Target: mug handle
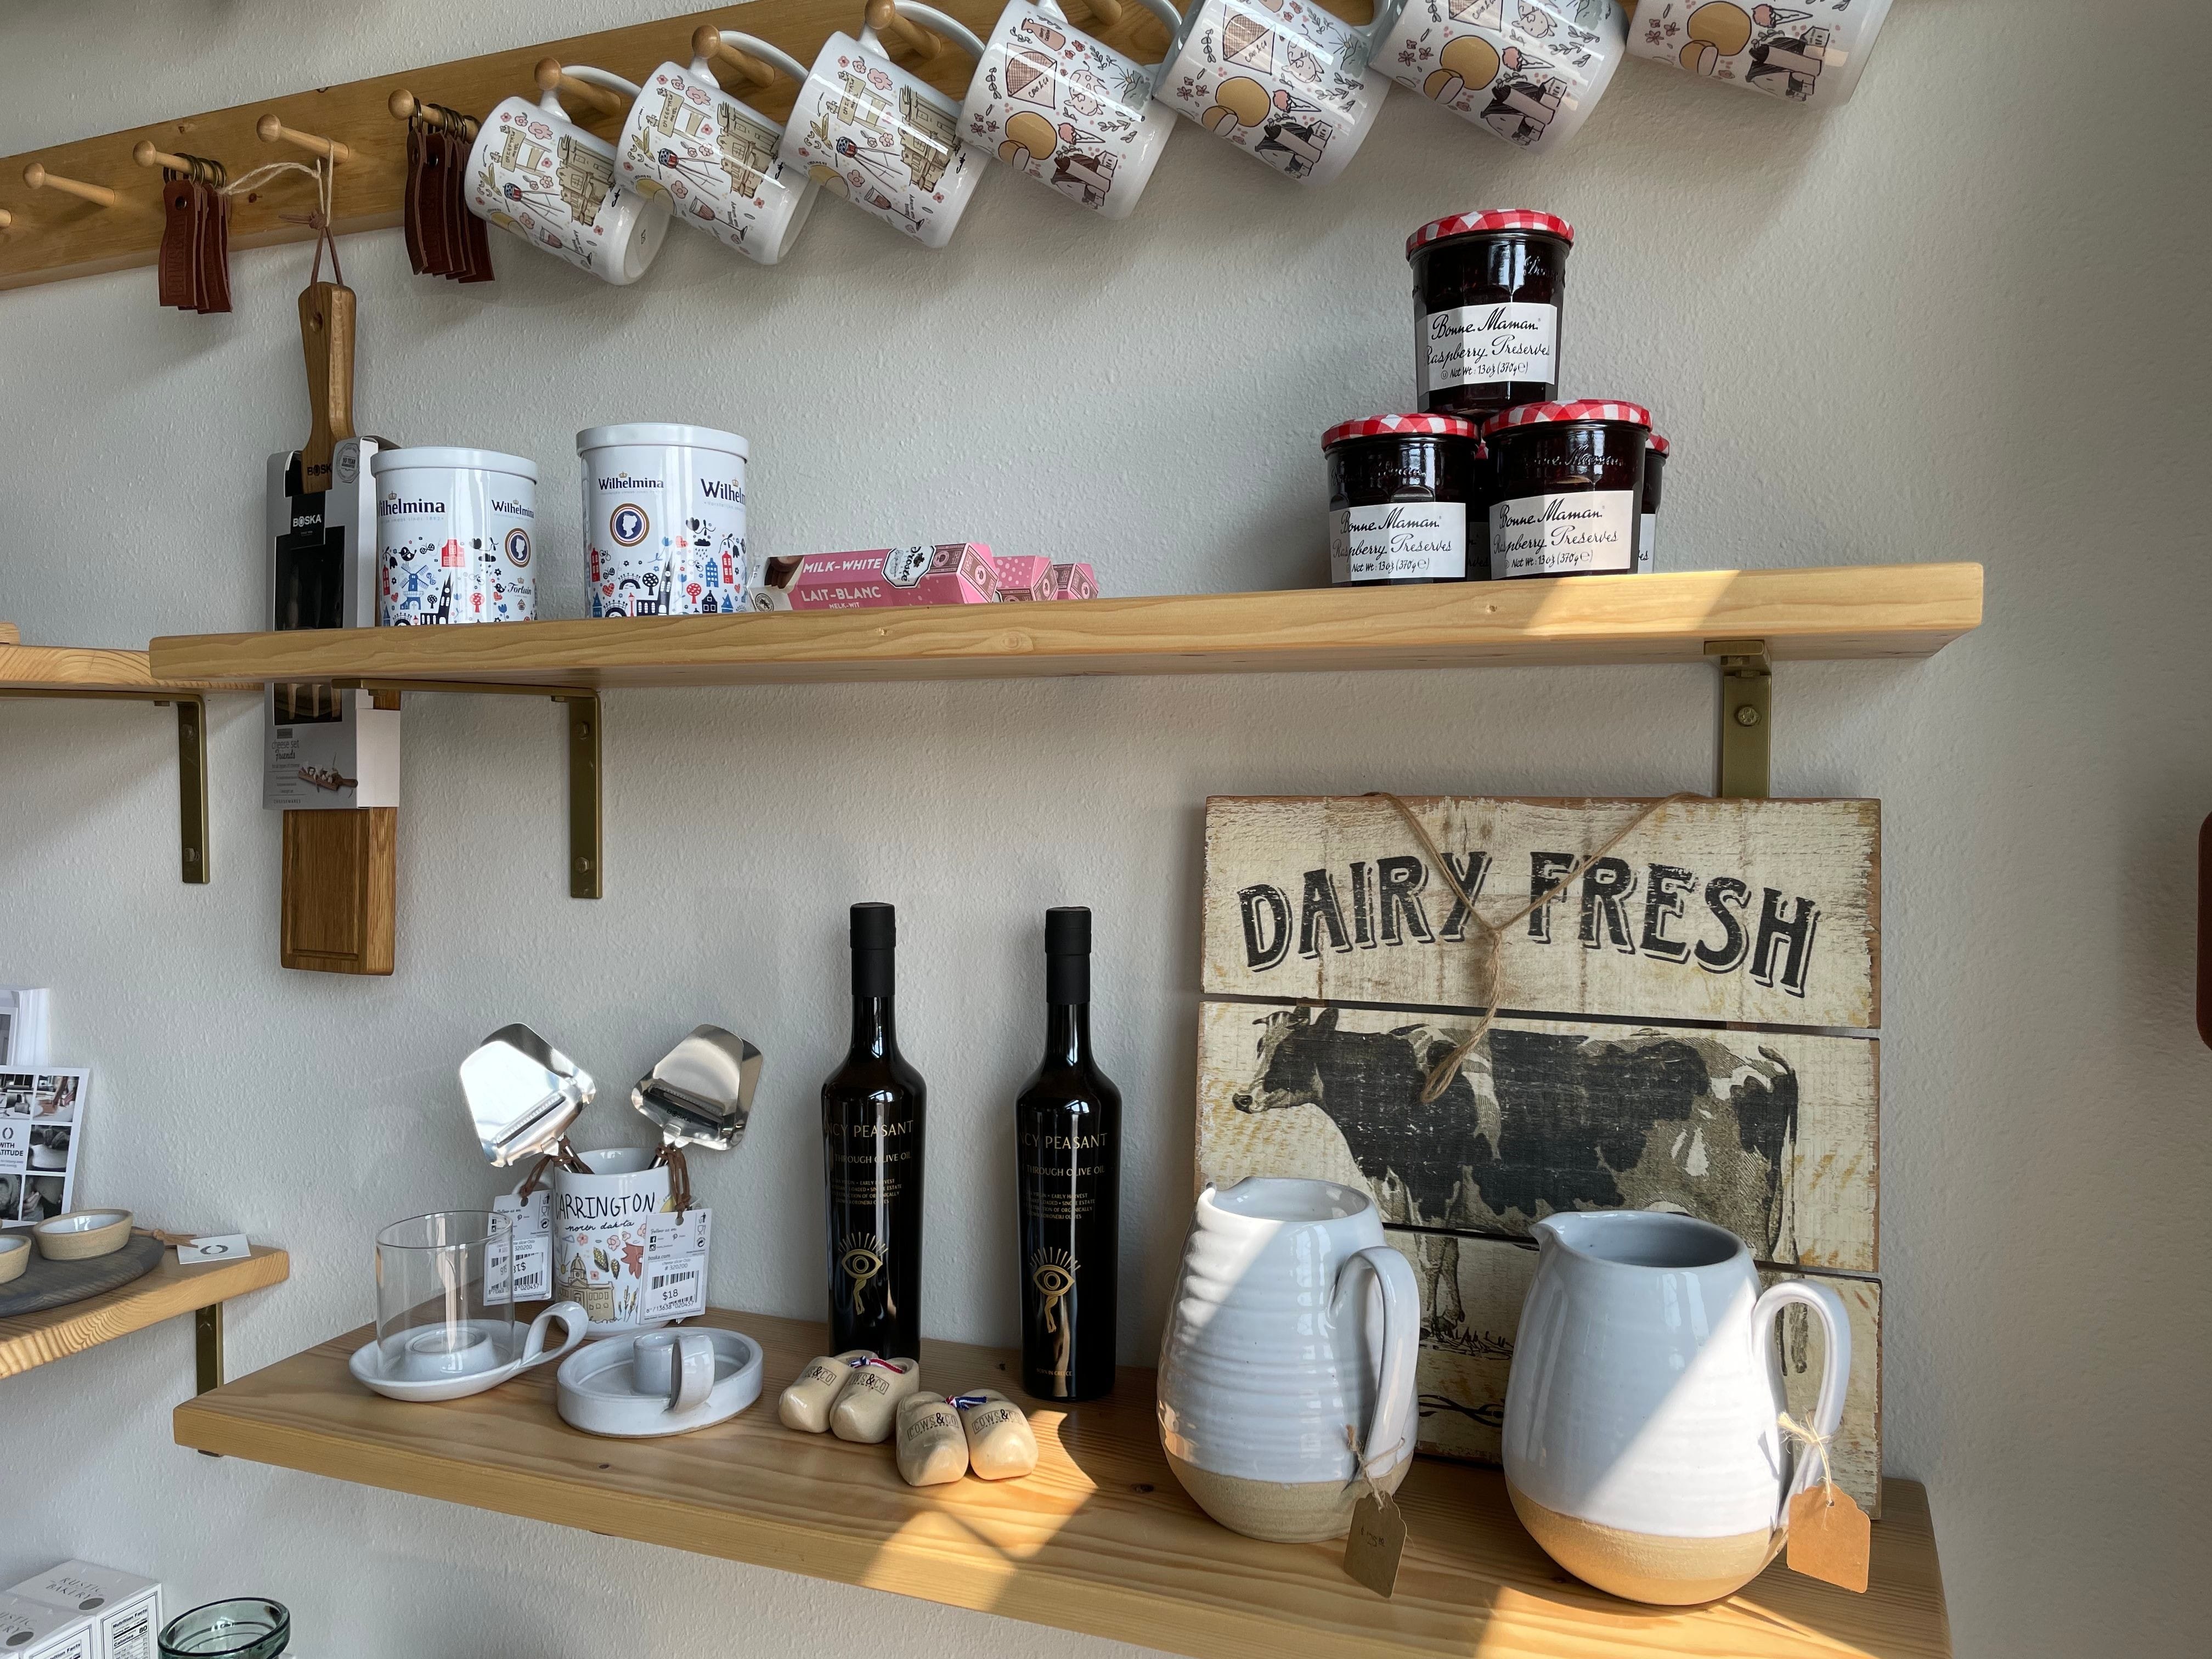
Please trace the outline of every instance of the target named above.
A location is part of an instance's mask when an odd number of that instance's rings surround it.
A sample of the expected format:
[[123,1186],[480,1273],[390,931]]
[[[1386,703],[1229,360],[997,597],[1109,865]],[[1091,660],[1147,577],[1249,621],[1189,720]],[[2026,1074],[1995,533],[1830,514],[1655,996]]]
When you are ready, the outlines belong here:
[[[1808,1428],[1823,1437],[1835,1434],[1844,1405],[1851,1350],[1847,1310],[1833,1289],[1808,1279],[1778,1281],[1759,1297],[1753,1310],[1752,1330],[1756,1352],[1763,1351],[1779,1387],[1779,1361],[1774,1327],[1783,1308],[1794,1303],[1812,1309],[1823,1327],[1823,1364],[1821,1385]],[[1810,1447],[1797,1443],[1790,1479],[1786,1482],[1774,1523],[1778,1528],[1785,1525],[1788,1500],[1808,1486],[1821,1466]]]
[[[641,94],[641,88],[637,85],[610,72],[586,65],[562,64],[563,72],[576,79],[626,96],[635,102]],[[542,89],[538,103],[542,110],[573,125],[576,122],[559,102],[556,87]]]
[[[516,1369],[517,1373],[566,1355],[585,1340],[588,1327],[588,1314],[582,1305],[571,1300],[552,1304],[537,1316],[530,1327]],[[557,1348],[546,1350],[545,1341],[548,1327],[557,1320],[563,1327],[565,1338]]]
[[[809,72],[788,54],[770,43],[741,31],[725,28],[720,32],[724,41],[776,69],[803,86]],[[695,55],[689,67],[690,73],[721,90],[728,90],[713,70],[707,58]]]
[[703,1403],[714,1387],[715,1370],[715,1349],[712,1340],[704,1331],[690,1330],[677,1332],[672,1355],[673,1389],[667,1407],[671,1412],[686,1412]]
[[1385,44],[1385,38],[1396,25],[1408,0],[1377,0],[1374,16],[1369,24],[1353,28],[1352,33],[1359,72],[1364,73],[1373,56]]
[[1388,1460],[1389,1468],[1413,1454],[1414,1436],[1415,1377],[1419,1335],[1419,1286],[1411,1265],[1394,1247],[1386,1244],[1363,1248],[1350,1255],[1339,1268],[1331,1308],[1341,1303],[1346,1273],[1362,1260],[1375,1273],[1382,1300],[1382,1350],[1377,1398],[1363,1455],[1363,1463],[1372,1466]]
[[[1169,0],[1138,0],[1140,4],[1163,23],[1168,32],[1170,47],[1162,61],[1162,70],[1177,56],[1176,49],[1186,18]],[[1032,0],[1041,10],[1073,27],[1076,27],[1066,14],[1062,0]]]
[[[981,40],[963,23],[931,6],[918,3],[918,0],[899,0],[900,15],[923,24],[963,50],[973,61],[980,61],[985,50]],[[863,47],[889,57],[872,26],[864,22],[857,40]]]

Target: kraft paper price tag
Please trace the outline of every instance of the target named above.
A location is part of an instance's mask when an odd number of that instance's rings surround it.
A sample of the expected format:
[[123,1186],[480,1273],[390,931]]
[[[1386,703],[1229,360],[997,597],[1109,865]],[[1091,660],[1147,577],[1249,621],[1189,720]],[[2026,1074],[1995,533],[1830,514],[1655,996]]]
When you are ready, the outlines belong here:
[[1820,1484],[1796,1495],[1790,1502],[1786,1564],[1791,1570],[1861,1594],[1867,1589],[1870,1546],[1870,1521],[1850,1494],[1838,1488],[1832,1491]]
[[196,1237],[177,1246],[179,1265],[194,1265],[246,1259],[251,1253],[247,1237],[241,1234]]
[[[521,1302],[544,1299],[551,1297],[551,1194],[549,1187],[540,1187],[526,1203],[511,1194],[494,1197],[493,1212],[514,1216],[512,1299]],[[508,1293],[504,1276],[510,1266],[501,1252],[494,1249],[487,1262],[487,1293],[497,1298]]]
[[1344,1566],[1347,1575],[1384,1598],[1392,1596],[1406,1538],[1406,1524],[1400,1506],[1372,1491],[1356,1503],[1346,1538]]
[[672,1212],[655,1213],[649,1221],[644,1286],[640,1301],[639,1317],[645,1319],[680,1319],[704,1313],[711,1211],[695,1206],[680,1217]]

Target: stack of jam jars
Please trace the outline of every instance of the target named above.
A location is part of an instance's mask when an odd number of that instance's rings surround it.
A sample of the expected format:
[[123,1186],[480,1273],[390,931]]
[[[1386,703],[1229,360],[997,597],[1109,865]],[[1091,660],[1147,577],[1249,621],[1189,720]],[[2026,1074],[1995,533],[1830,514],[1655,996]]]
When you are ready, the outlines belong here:
[[1423,226],[1407,242],[1413,276],[1419,412],[1344,422],[1324,434],[1330,491],[1332,580],[1347,586],[1641,571],[1652,568],[1661,471],[1668,448],[1642,406],[1617,400],[1559,401],[1561,334],[1572,228],[1552,214],[1516,210],[1458,214]]

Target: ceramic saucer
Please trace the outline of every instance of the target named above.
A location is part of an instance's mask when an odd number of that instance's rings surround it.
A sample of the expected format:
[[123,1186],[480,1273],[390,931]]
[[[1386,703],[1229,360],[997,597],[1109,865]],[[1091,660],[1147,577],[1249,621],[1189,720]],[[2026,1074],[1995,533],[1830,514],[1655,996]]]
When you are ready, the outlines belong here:
[[[569,1353],[586,1339],[588,1315],[580,1304],[567,1302],[552,1304],[526,1326],[517,1321],[502,1332],[494,1331],[489,1340],[495,1361],[491,1366],[458,1376],[410,1376],[388,1374],[380,1342],[373,1340],[352,1355],[349,1368],[355,1379],[377,1394],[397,1400],[416,1402],[453,1401],[489,1390],[529,1369]],[[556,1348],[545,1347],[547,1328],[555,1322],[562,1324],[565,1340]]]
[[587,1432],[613,1437],[653,1437],[683,1433],[724,1421],[743,1411],[758,1398],[762,1387],[764,1358],[758,1344],[739,1333],[721,1328],[698,1328],[696,1334],[709,1338],[714,1345],[714,1380],[705,1399],[686,1410],[672,1410],[665,1390],[638,1391],[634,1374],[635,1337],[601,1340],[567,1358],[556,1374],[557,1408],[564,1421]]

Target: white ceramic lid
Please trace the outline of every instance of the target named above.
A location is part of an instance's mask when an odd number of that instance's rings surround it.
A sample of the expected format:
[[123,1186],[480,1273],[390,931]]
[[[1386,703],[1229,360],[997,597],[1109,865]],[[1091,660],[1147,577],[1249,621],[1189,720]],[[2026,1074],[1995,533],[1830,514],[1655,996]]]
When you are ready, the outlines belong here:
[[463,447],[425,447],[380,450],[371,458],[370,467],[373,476],[413,468],[430,468],[490,471],[521,476],[536,483],[539,473],[535,461],[507,453]]
[[719,429],[677,423],[634,422],[601,426],[582,430],[577,435],[577,451],[580,454],[599,447],[623,446],[669,445],[705,449],[732,454],[742,459],[749,459],[749,445],[743,436]]

